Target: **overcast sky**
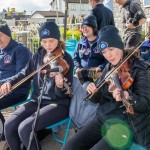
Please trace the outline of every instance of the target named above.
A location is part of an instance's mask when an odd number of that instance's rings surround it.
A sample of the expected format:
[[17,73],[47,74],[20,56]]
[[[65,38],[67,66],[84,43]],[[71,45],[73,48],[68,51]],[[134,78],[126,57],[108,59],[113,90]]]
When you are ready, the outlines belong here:
[[0,13],[3,9],[3,8],[7,10],[9,6],[11,8],[16,8],[16,11],[23,12],[25,9],[27,12],[27,14],[30,14],[37,10],[50,10],[50,5],[49,5],[51,1],[52,0],[0,0]]

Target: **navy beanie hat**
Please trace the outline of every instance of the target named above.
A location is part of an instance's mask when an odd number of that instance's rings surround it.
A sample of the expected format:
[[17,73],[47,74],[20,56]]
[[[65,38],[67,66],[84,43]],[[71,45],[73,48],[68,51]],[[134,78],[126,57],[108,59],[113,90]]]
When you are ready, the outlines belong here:
[[7,24],[5,22],[4,24],[0,24],[0,32],[1,32],[10,37],[11,37],[11,31]]
[[124,43],[123,43],[121,38],[119,34],[119,30],[114,26],[112,25],[108,25],[108,26],[101,28],[100,32],[99,33],[98,48],[100,51],[101,51],[107,48],[108,47],[113,47],[118,48],[123,50],[124,48]]
[[84,19],[82,23],[82,27],[84,25],[92,26],[91,27],[97,28],[97,20],[95,16],[94,15],[90,15]]
[[60,33],[59,28],[56,24],[55,22],[46,22],[39,28],[39,32],[40,42],[42,39],[49,38],[54,38],[58,40],[60,40]]

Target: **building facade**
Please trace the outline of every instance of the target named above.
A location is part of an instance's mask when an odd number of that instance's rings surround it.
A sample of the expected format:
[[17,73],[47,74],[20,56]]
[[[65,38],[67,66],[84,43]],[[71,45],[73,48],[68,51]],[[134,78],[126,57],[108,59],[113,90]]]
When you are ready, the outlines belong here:
[[[74,16],[79,17],[83,15],[83,16],[88,15],[90,10],[91,10],[91,8],[88,3],[88,0],[68,0],[68,17],[70,17],[74,15]],[[52,10],[58,11],[57,10],[62,12],[65,13],[65,0],[53,0],[50,4]]]

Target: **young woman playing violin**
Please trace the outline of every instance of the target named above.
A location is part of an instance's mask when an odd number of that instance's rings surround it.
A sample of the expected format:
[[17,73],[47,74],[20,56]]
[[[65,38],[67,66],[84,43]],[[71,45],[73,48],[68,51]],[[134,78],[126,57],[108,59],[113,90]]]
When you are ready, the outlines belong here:
[[[133,55],[125,62],[118,66],[126,57],[128,51],[123,50],[124,46],[120,36],[117,28],[113,26],[108,26],[100,29],[99,48],[103,55],[109,62],[104,69],[102,73],[101,79],[99,79],[99,86],[101,82],[102,83],[100,88],[94,83],[90,83],[87,87],[87,92],[94,95],[90,99],[91,101],[99,103],[99,107],[95,119],[90,122],[84,127],[75,134],[66,144],[63,148],[63,150],[115,150],[119,149],[124,150],[136,150],[134,149],[150,150],[150,85],[150,70],[148,64],[141,60],[135,55]],[[128,86],[127,85],[128,80],[130,82]],[[124,76],[127,79],[123,80]],[[118,67],[118,69],[114,68]]]
[[[35,53],[32,60],[31,60],[29,65],[16,76],[9,79],[9,84],[6,83],[1,86],[1,92],[4,94],[8,93],[13,85],[18,81],[19,81],[36,70],[41,66],[47,61],[52,60],[44,69],[47,69],[49,66],[55,68],[59,67],[62,73],[62,74],[58,73],[52,76],[52,74],[47,78],[46,82],[46,86],[42,98],[39,115],[37,121],[35,128],[35,132],[36,132],[48,126],[56,123],[68,117],[69,112],[70,98],[69,94],[64,85],[65,82],[64,79],[70,82],[70,89],[72,84],[73,78],[73,61],[71,57],[67,52],[63,52],[62,48],[64,48],[64,43],[60,39],[60,32],[58,26],[53,22],[46,22],[39,28],[39,34],[42,47],[38,49],[37,53]],[[28,147],[30,134],[32,130],[32,124],[34,120],[38,104],[38,100],[40,96],[43,82],[44,75],[42,74],[40,69],[40,71],[36,73],[33,77],[33,87],[32,100],[21,107],[12,114],[8,119],[5,124],[5,136],[11,150],[20,150],[21,141],[26,148]],[[41,149],[39,141],[33,137],[30,149],[33,150]],[[62,64],[66,64],[66,66],[60,64],[63,62]],[[50,56],[46,59],[45,56]],[[64,76],[62,75],[64,71]],[[56,55],[56,60],[55,58]]]

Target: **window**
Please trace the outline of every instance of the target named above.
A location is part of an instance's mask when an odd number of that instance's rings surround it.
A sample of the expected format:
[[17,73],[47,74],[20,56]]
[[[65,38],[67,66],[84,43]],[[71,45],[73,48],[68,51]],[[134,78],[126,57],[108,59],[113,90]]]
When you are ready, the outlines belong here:
[[150,7],[150,0],[143,0],[143,3],[144,7]]
[[69,5],[70,10],[76,10],[76,5],[72,4]]

